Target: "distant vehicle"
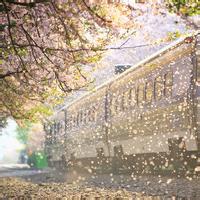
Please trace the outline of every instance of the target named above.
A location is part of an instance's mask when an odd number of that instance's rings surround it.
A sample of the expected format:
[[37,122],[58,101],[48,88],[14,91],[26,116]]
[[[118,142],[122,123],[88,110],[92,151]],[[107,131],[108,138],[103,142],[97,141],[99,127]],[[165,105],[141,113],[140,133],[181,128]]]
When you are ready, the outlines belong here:
[[21,164],[27,164],[28,156],[26,152],[26,150],[21,150],[19,156],[19,161],[17,161]]
[[115,74],[121,74],[122,73],[131,67],[133,65],[126,64],[123,64],[119,65],[115,65]]
[[107,83],[100,86],[94,91],[88,93],[57,113],[52,120],[52,123],[44,125],[46,132],[46,153],[51,156],[51,161],[55,166],[61,164],[63,157],[70,167],[92,171],[105,171],[111,170],[116,172],[123,171],[130,171],[134,173],[154,173],[159,171],[183,172],[193,172],[198,168],[200,160],[200,34],[180,39],[168,47],[162,50],[127,70],[119,76],[115,77]]

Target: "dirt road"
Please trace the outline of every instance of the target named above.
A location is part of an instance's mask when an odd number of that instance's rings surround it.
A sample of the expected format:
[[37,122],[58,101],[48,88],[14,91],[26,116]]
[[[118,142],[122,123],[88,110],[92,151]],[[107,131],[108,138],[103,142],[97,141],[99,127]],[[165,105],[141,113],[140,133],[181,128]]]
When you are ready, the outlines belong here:
[[[189,177],[185,178],[161,177],[157,176],[144,176],[122,175],[115,175],[111,174],[105,175],[83,174],[79,174],[75,172],[66,173],[50,169],[37,172],[31,169],[9,169],[11,176],[0,178],[0,199],[53,199],[86,200],[110,200],[134,199],[141,200],[167,200],[200,200],[200,178],[193,178]],[[20,177],[16,177],[19,170],[20,172]],[[0,177],[1,175],[1,169],[0,171]]]

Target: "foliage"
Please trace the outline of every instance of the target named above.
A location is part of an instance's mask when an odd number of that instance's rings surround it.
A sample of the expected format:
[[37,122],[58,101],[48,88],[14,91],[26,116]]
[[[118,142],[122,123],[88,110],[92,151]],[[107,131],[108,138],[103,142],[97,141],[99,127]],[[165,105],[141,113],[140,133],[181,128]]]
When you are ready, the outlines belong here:
[[[51,114],[51,109],[55,104],[59,104],[68,93],[81,87],[87,86],[88,82],[87,76],[81,71],[81,66],[94,62],[100,57],[109,41],[117,35],[117,24],[113,22],[114,18],[112,14],[107,15],[109,5],[93,6],[88,3],[84,0],[36,0],[32,1],[4,0],[0,0],[0,91],[0,115],[7,117],[11,116],[18,121],[22,119],[33,120],[40,118],[41,114]],[[121,11],[125,13],[124,8],[120,7]]]
[[7,119],[4,117],[0,117],[0,134],[1,136],[1,132],[3,128],[7,125]]
[[21,143],[26,144],[27,144],[28,140],[28,138],[29,132],[32,126],[32,125],[29,121],[25,120],[27,121],[24,121],[24,125],[20,127],[19,125],[17,128],[17,138]]
[[174,31],[176,32],[168,32],[167,37],[168,35],[168,41],[172,41],[175,40],[181,36],[181,33],[178,31]]
[[183,15],[189,16],[197,14],[200,14],[200,5],[199,1],[195,0],[169,0],[168,2],[168,6],[171,11],[182,14]]

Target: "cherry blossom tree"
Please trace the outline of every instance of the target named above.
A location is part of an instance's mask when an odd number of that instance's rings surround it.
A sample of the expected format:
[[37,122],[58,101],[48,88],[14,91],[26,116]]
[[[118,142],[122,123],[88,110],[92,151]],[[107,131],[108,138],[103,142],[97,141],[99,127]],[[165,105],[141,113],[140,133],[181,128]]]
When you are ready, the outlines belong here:
[[82,66],[96,61],[101,55],[111,38],[117,36],[116,25],[113,24],[111,14],[107,15],[103,6],[92,6],[85,0],[0,0],[0,94],[0,115],[4,117],[11,116],[17,120],[24,119],[34,119],[38,118],[38,113],[43,113],[50,114],[44,102],[51,103],[59,102],[62,97],[71,92],[87,85],[88,84],[87,75],[82,71]]

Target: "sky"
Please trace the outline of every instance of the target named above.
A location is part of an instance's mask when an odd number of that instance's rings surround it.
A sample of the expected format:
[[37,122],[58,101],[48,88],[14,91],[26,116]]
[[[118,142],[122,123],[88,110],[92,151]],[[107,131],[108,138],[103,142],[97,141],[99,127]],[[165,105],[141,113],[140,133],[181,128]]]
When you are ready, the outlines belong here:
[[18,162],[19,151],[23,148],[22,144],[16,139],[16,129],[17,125],[15,121],[11,119],[8,119],[8,123],[6,127],[2,130],[2,134],[0,136],[0,164],[5,164],[12,163],[14,164]]

